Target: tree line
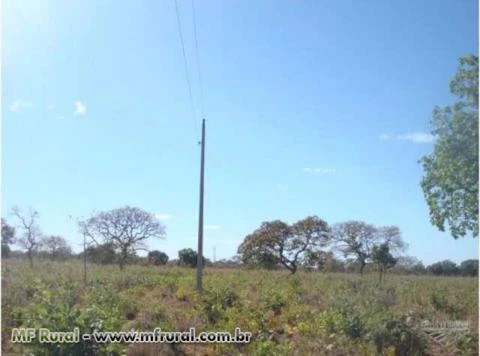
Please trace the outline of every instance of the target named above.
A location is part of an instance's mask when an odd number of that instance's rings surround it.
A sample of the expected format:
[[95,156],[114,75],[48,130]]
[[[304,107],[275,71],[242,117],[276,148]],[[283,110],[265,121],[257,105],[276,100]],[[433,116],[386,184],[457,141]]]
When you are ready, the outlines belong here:
[[[410,274],[457,275],[469,276],[478,274],[478,260],[467,260],[458,265],[448,260],[435,263],[426,267],[417,258],[401,255],[408,247],[402,238],[400,229],[395,226],[376,226],[360,221],[347,221],[330,226],[326,221],[316,216],[310,216],[291,224],[278,220],[263,222],[258,229],[247,235],[238,248],[238,254],[230,259],[213,262],[204,257],[204,265],[219,267],[240,267],[276,269],[283,268],[288,270],[293,274],[299,269],[332,272],[377,271],[381,280],[388,269],[396,273]],[[165,228],[154,215],[136,207],[124,207],[94,214],[90,218],[76,222],[79,232],[83,234],[87,242],[84,251],[74,254],[64,237],[43,234],[38,223],[39,213],[31,208],[24,211],[15,206],[10,213],[16,224],[10,224],[3,217],[1,222],[2,244],[2,258],[17,257],[27,258],[33,267],[33,257],[61,261],[74,258],[83,258],[92,263],[104,265],[109,264],[117,264],[121,270],[128,264],[141,264],[160,265],[173,264],[182,266],[195,267],[197,262],[197,252],[189,247],[178,251],[178,258],[170,260],[168,255],[161,251],[148,249],[146,243],[149,238],[165,238]],[[21,251],[11,251],[11,244],[19,246]],[[137,254],[142,250],[149,252],[144,258]]]

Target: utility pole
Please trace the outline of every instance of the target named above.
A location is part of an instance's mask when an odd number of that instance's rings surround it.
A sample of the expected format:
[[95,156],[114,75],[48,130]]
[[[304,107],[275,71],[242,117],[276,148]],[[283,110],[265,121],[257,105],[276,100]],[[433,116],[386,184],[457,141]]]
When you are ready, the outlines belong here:
[[203,218],[204,196],[204,165],[205,143],[205,118],[202,121],[202,129],[201,150],[201,157],[200,180],[200,188],[199,211],[198,238],[197,261],[197,291],[202,292],[202,284],[203,262]]
[[86,234],[84,230],[83,232],[83,236],[84,240],[83,247],[83,254],[84,272],[84,283],[86,286],[87,282],[87,264],[86,247]]
[[214,246],[213,251],[213,261],[215,264],[216,260],[216,246]]

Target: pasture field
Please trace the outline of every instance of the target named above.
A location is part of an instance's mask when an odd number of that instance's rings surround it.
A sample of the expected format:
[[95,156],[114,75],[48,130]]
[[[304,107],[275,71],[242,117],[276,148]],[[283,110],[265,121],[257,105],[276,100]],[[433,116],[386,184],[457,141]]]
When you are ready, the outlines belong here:
[[[204,293],[200,296],[195,290],[195,270],[181,267],[127,266],[123,272],[116,266],[88,265],[88,284],[84,285],[82,265],[79,261],[60,262],[36,261],[33,270],[24,260],[2,260],[2,354],[7,355],[199,355],[400,355],[445,354],[478,355],[478,278],[387,275],[385,282],[380,286],[376,274],[359,275],[342,273],[300,272],[293,275],[285,271],[278,271],[206,268],[204,274]],[[158,326],[164,331],[188,331],[191,326],[198,331],[234,331],[236,327],[252,333],[252,341],[247,344],[209,343],[205,344],[96,344],[91,341],[67,344],[41,344],[35,341],[29,344],[11,343],[11,330],[18,327],[47,328],[53,331],[70,331],[77,326],[82,334],[97,330],[104,331],[153,330]],[[421,326],[425,320],[448,321],[468,321],[470,330],[453,337],[440,334],[436,343],[422,331]]]

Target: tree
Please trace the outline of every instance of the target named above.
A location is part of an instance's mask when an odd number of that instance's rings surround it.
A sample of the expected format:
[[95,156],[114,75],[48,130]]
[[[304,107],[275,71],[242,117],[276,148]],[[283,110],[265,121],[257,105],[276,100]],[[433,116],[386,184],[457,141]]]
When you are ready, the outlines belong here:
[[433,264],[427,267],[427,271],[435,275],[439,275],[452,276],[457,275],[459,271],[458,266],[453,262],[449,260],[445,260]]
[[461,263],[459,268],[460,272],[463,276],[476,276],[478,275],[479,265],[479,260],[477,259],[469,259],[471,260],[466,260]]
[[267,269],[272,269],[276,267],[280,263],[278,257],[274,255],[265,248],[258,247],[260,248],[250,249],[245,251],[241,256],[241,260],[245,265],[252,266],[256,266],[261,267]]
[[[178,264],[181,265],[192,267],[196,267],[197,263],[197,252],[194,250],[190,248],[185,248],[178,251]],[[205,266],[211,262],[207,259],[208,258],[203,257],[203,266]]]
[[[130,256],[134,254],[137,250],[146,248],[144,244],[149,238],[163,238],[165,235],[165,228],[154,215],[139,208],[135,207],[125,206],[125,207],[99,213],[95,214],[87,220],[79,223],[80,229],[98,245],[110,244],[117,254],[117,259],[120,269],[122,270]],[[98,241],[101,240],[102,244]]]
[[324,270],[327,265],[332,265],[334,258],[333,252],[328,252],[319,250],[317,251],[307,251],[304,256],[303,263],[304,267],[320,270]]
[[479,168],[478,163],[479,140],[478,127],[478,57],[474,55],[469,55],[459,59],[460,65],[456,74],[450,84],[450,91],[460,99],[456,104],[444,108],[436,107],[431,121],[432,133],[437,138],[434,148],[433,153],[420,159],[424,172],[421,184],[429,209],[431,223],[443,232],[447,223],[452,236],[456,239],[472,233],[474,237],[478,237],[478,172]]
[[167,254],[163,252],[157,250],[153,250],[148,253],[148,263],[150,264],[159,265],[163,265],[167,264],[169,258]]
[[391,253],[398,253],[402,252],[406,250],[408,246],[402,238],[400,229],[396,226],[384,226],[376,228],[377,239],[381,244],[385,244],[388,248]]
[[251,234],[246,237],[238,249],[238,253],[243,255],[264,256],[273,257],[293,274],[297,271],[298,265],[304,254],[317,248],[325,246],[330,239],[330,230],[327,223],[323,220],[315,216],[311,216],[290,225],[278,220],[267,222],[263,222],[260,227]]
[[360,221],[349,221],[337,224],[333,227],[333,234],[337,249],[344,254],[344,257],[353,257],[354,263],[358,265],[360,274],[363,274],[365,267],[372,257],[373,247],[383,244],[387,246],[390,253],[397,253],[403,251],[407,248],[407,244],[402,240],[400,229],[395,226],[383,226],[379,227]]
[[11,250],[9,245],[14,243],[15,235],[15,228],[9,225],[5,219],[1,217],[1,256],[2,258],[6,258],[10,256],[10,254]]
[[44,251],[47,252],[48,256],[53,260],[61,259],[64,260],[72,255],[72,251],[66,240],[60,236],[52,236],[45,237],[42,241],[42,246]]
[[[85,249],[86,258],[90,261],[94,263],[104,265],[117,263],[117,255],[113,243],[107,243],[97,246],[90,246]],[[83,257],[83,252],[79,254],[79,257]]]
[[373,262],[377,265],[379,273],[379,280],[381,283],[387,270],[395,265],[397,261],[389,251],[389,245],[386,243],[382,243],[382,244],[374,246],[372,250],[372,258]]
[[334,239],[338,250],[344,254],[344,257],[353,256],[360,267],[360,274],[363,274],[366,265],[369,258],[370,259],[372,250],[377,241],[378,236],[376,233],[376,229],[373,225],[358,221],[347,221],[347,222],[336,224],[333,229]]
[[37,221],[39,216],[38,212],[29,207],[28,211],[24,215],[22,211],[16,206],[12,208],[12,214],[16,217],[19,222],[18,228],[22,231],[21,235],[17,238],[16,243],[20,245],[26,252],[27,258],[29,259],[30,265],[33,269],[33,256],[38,250],[41,245],[41,240],[42,234],[39,226]]
[[395,271],[399,273],[408,274],[422,274],[426,272],[425,267],[421,261],[417,258],[412,256],[401,256],[397,258],[397,262],[395,267]]

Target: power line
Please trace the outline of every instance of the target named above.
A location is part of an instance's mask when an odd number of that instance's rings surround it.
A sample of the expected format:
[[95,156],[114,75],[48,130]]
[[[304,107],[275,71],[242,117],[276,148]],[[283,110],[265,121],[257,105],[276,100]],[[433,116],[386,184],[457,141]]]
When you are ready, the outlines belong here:
[[205,118],[204,102],[203,89],[203,85],[202,80],[200,63],[199,56],[199,49],[197,35],[197,31],[196,20],[195,11],[194,0],[191,0],[192,8],[193,25],[194,29],[194,35],[196,52],[196,56],[198,72],[198,77],[200,89],[201,109],[203,118]]
[[187,84],[189,96],[193,118],[195,131],[197,137],[200,137],[199,136],[196,119],[195,110],[192,93],[191,84],[188,70],[188,66],[186,56],[184,41],[182,32],[181,28],[181,24],[178,6],[177,0],[175,0],[175,7],[177,20],[178,30],[182,47],[183,58],[184,60],[184,65],[186,74]]

